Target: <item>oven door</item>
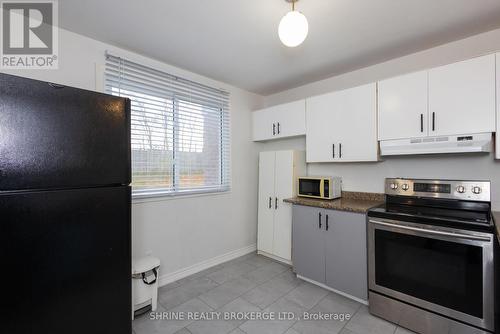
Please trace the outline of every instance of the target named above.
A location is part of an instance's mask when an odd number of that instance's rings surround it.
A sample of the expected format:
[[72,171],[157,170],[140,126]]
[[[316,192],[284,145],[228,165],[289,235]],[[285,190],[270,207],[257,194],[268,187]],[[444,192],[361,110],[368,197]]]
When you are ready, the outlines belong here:
[[493,234],[439,227],[375,218],[368,218],[369,289],[373,291],[475,326],[493,331],[494,327],[493,260]]

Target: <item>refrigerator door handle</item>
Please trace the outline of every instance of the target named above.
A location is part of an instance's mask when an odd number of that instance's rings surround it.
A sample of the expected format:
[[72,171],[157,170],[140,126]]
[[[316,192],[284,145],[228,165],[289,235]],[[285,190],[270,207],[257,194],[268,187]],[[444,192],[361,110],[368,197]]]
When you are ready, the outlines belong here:
[[58,89],[60,89],[65,88],[66,86],[58,84],[53,83],[49,83],[47,84],[53,88]]

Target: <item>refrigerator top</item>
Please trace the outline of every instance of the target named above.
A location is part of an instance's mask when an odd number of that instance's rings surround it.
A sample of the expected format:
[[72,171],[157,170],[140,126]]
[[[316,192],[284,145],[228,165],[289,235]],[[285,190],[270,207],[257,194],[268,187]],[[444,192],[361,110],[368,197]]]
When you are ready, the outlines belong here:
[[129,185],[131,176],[130,169],[130,100],[110,95],[23,78],[0,73],[0,191],[61,188],[70,188],[115,185]]

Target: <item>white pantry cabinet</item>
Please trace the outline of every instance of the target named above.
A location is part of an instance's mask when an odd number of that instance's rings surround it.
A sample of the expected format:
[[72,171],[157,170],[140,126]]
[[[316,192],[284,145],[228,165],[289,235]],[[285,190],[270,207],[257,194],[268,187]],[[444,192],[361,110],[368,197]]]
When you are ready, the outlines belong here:
[[389,140],[409,138],[427,136],[428,132],[428,71],[422,71],[384,80],[378,83],[378,140]]
[[429,70],[429,118],[428,123],[430,136],[450,135],[491,132],[495,132],[495,111],[496,107],[495,96],[495,55],[491,54],[435,68]]
[[272,107],[253,112],[253,141],[260,141],[304,135],[305,133],[305,100],[301,100]]
[[497,103],[496,110],[496,134],[495,138],[496,142],[495,149],[496,147],[496,159],[500,159],[500,53],[496,53],[496,99]]
[[314,97],[307,99],[306,122],[306,146],[307,162],[341,162],[378,161],[377,124],[377,98],[376,83],[365,85]]
[[292,218],[292,205],[288,203],[284,203],[283,199],[294,197],[296,194],[296,188],[297,177],[306,174],[305,153],[300,151],[271,151],[269,152],[261,152],[259,156],[259,187],[258,210],[258,235],[257,248],[259,253],[288,263],[291,263],[291,240]]

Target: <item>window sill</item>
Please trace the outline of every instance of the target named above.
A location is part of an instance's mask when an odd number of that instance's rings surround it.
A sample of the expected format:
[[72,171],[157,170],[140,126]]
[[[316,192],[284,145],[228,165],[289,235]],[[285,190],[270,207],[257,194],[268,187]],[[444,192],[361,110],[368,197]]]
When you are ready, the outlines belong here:
[[216,191],[201,191],[195,192],[177,193],[173,193],[167,194],[169,193],[157,194],[146,194],[132,195],[132,205],[137,204],[153,202],[157,202],[175,200],[179,200],[199,197],[212,196],[218,196],[231,194],[231,188],[226,190]]

